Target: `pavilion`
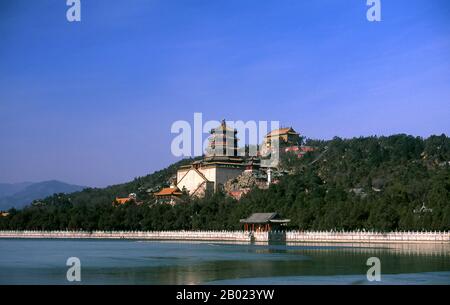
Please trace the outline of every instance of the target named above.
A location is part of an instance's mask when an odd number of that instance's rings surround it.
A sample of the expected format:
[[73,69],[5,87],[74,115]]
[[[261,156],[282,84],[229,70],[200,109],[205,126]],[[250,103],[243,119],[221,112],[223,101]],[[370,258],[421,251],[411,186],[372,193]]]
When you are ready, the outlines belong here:
[[278,213],[255,213],[245,219],[241,219],[240,222],[244,224],[244,230],[254,232],[269,232],[273,230],[283,230],[283,227],[287,225],[290,221],[290,219],[281,219]]

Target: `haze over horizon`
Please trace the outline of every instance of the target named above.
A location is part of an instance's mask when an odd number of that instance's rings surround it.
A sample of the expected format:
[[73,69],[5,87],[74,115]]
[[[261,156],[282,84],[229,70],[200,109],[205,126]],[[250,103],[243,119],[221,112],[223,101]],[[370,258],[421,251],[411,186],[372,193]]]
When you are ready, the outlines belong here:
[[323,139],[404,133],[424,137],[434,134],[450,134],[450,3],[446,0],[412,0],[382,1],[382,22],[371,23],[366,20],[366,0],[274,1],[203,1],[197,0],[179,1],[145,0],[123,1],[82,1],[82,22],[69,23],[66,19],[66,1],[42,1],[8,0],[0,3],[0,70],[0,141],[5,144],[0,150],[0,182],[9,183],[32,181],[58,180],[73,184],[102,187],[127,181],[163,168],[179,159],[171,154],[170,145],[175,135],[170,132],[171,124],[178,120],[193,121],[193,112],[202,112],[205,120],[276,120],[310,138]]

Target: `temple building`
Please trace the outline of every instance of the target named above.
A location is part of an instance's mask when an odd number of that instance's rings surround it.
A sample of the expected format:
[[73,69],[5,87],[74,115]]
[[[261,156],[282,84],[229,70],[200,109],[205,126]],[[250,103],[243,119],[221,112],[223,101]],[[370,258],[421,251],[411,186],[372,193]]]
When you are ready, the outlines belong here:
[[274,130],[270,132],[264,137],[263,150],[269,151],[273,148],[273,144],[276,140],[279,144],[279,148],[281,148],[301,145],[302,140],[299,134],[291,127],[286,128],[282,128]]
[[154,194],[154,195],[156,199],[156,203],[161,204],[167,204],[174,205],[178,203],[182,202],[182,198],[181,198],[183,194],[180,190],[179,188],[174,185],[169,186],[171,187],[164,188],[162,189],[158,192]]
[[210,136],[208,139],[209,143],[206,152],[207,157],[213,157],[217,156],[224,157],[238,157],[238,145],[237,130],[235,129],[229,128],[226,124],[225,120],[222,120],[221,125],[215,128],[210,131]]
[[201,161],[196,161],[189,165],[180,167],[177,172],[177,187],[182,190],[186,190],[190,196],[204,197],[205,195],[213,193],[222,188],[227,181],[240,175],[246,168],[244,157],[238,156],[238,147],[237,130],[229,128],[224,119],[221,124],[216,128],[211,130],[205,157]]
[[136,200],[137,197],[135,193],[130,193],[127,197],[119,198],[121,197],[116,197],[114,203],[113,201],[113,205],[122,205],[129,202],[133,201],[137,201]]
[[[211,130],[205,155],[202,159],[178,168],[175,184],[178,190],[182,190],[192,197],[203,197],[216,192],[222,190],[238,200],[253,187],[264,188],[277,181],[276,175],[280,173],[277,160],[280,153],[294,152],[300,155],[305,153],[301,145],[302,139],[298,133],[291,127],[274,130],[266,135],[258,156],[250,156],[244,153],[249,147],[239,150],[238,145],[237,130],[228,126],[224,119],[219,126]],[[156,193],[155,197],[176,203],[177,193],[171,189],[160,193]]]
[[300,158],[306,154],[315,150],[313,147],[303,145],[303,138],[291,127],[286,128],[282,128],[274,130],[268,133],[264,138],[260,154],[262,158],[273,155],[278,155],[278,157],[283,154],[288,153],[293,154]]

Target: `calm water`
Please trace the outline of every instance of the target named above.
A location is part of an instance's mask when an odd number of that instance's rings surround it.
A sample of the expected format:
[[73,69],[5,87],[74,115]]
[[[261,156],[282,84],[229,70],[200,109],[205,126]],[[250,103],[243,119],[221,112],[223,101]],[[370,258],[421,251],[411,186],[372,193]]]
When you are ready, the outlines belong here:
[[81,270],[82,284],[368,284],[365,274],[367,270],[366,259],[372,256],[380,257],[381,262],[382,284],[450,284],[450,245],[379,245],[371,247],[364,245],[320,244],[266,245],[230,244],[205,242],[197,243],[112,240],[34,240],[0,239],[0,284],[69,284],[66,280],[66,261],[68,257],[78,257],[81,261]]

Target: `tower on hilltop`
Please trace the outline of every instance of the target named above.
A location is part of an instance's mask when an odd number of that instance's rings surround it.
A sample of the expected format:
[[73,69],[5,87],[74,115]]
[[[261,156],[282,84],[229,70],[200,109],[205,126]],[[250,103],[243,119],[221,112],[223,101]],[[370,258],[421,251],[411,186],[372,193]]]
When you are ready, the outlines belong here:
[[222,120],[221,124],[217,127],[211,130],[209,139],[208,147],[206,151],[206,157],[217,157],[215,156],[224,157],[238,157],[238,145],[237,130],[233,128],[228,127],[225,120]]

